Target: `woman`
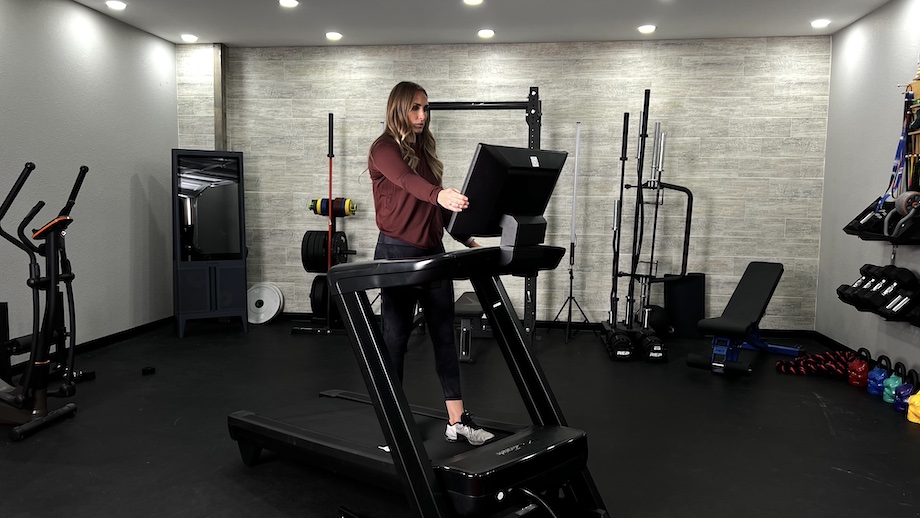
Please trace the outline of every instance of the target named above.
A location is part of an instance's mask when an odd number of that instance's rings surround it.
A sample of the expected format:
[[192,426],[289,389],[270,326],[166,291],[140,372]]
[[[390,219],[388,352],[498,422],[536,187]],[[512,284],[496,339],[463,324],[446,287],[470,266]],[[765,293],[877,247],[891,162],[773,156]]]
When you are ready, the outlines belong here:
[[[372,181],[377,225],[380,231],[374,259],[399,259],[421,257],[444,253],[442,240],[445,226],[451,212],[460,212],[469,206],[468,199],[457,188],[442,188],[443,163],[437,158],[435,140],[429,128],[429,105],[426,91],[416,83],[401,82],[392,89],[387,102],[385,130],[372,145],[369,153],[368,166]],[[436,370],[442,386],[449,419],[445,434],[447,441],[465,440],[473,445],[481,445],[493,438],[493,434],[476,425],[465,410],[461,396],[459,362],[454,343],[454,300],[452,280],[448,279],[434,285],[397,287],[381,289],[383,337],[399,379],[403,380],[403,365],[409,337],[412,330],[416,302],[420,305],[424,313],[435,352]],[[470,237],[453,237],[470,247],[479,245]]]

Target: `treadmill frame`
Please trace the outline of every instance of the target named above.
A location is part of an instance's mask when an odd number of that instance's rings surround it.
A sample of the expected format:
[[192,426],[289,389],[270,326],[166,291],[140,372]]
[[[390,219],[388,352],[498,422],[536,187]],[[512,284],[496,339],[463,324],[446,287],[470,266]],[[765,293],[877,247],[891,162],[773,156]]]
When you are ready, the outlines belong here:
[[[330,293],[336,300],[384,435],[410,505],[421,518],[455,517],[452,505],[432,466],[399,379],[391,368],[382,334],[367,295],[366,289],[469,279],[486,314],[533,424],[541,426],[566,426],[566,421],[536,357],[529,349],[524,328],[500,279],[501,275],[535,276],[538,271],[556,268],[565,253],[565,248],[541,245],[477,248],[450,252],[424,259],[380,261],[335,265],[329,272]],[[588,469],[584,469],[562,488],[566,500],[579,509],[606,514],[602,500]]]

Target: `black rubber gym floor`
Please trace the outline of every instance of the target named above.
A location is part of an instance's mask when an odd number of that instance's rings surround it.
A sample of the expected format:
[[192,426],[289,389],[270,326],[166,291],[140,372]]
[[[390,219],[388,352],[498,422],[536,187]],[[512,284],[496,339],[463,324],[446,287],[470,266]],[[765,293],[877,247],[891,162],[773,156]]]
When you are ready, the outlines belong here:
[[[409,516],[403,495],[363,485],[295,461],[265,453],[259,466],[245,467],[227,431],[227,414],[245,409],[271,417],[297,416],[323,390],[335,388],[366,392],[345,335],[290,335],[291,322],[278,320],[243,333],[234,322],[190,321],[185,339],[177,338],[171,324],[78,356],[79,369],[96,371],[97,380],[78,385],[76,417],[14,444],[5,439],[8,427],[1,424],[0,467],[2,517],[192,516],[197,517],[335,517],[341,504],[370,517]],[[540,330],[535,345],[542,365],[570,425],[588,431],[589,466],[612,517],[920,517],[920,429],[879,399],[838,380],[780,374],[772,366],[777,357],[760,356],[752,376],[732,380],[684,365],[686,353],[708,351],[704,340],[669,340],[670,364],[611,363],[598,337],[583,330],[565,344],[563,330]],[[473,414],[501,421],[526,422],[526,414],[499,350],[487,339],[473,340],[474,364],[462,364],[465,404]],[[414,336],[407,362],[406,392],[411,403],[436,407],[443,406],[426,335]],[[811,354],[823,350],[813,342],[799,341]],[[142,367],[155,366],[155,375],[142,376]]]

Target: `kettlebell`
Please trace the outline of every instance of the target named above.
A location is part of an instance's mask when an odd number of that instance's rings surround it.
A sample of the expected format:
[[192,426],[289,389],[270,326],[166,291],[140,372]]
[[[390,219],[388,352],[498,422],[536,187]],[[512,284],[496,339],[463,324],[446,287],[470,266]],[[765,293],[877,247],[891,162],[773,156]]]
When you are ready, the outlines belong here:
[[913,394],[918,385],[918,373],[914,369],[910,369],[907,374],[906,381],[895,389],[895,398],[893,402],[893,407],[895,411],[906,413],[908,406],[908,400]]
[[848,364],[848,384],[858,387],[866,387],[868,383],[868,363],[872,357],[867,348],[859,348],[856,353],[857,357]]
[[895,390],[901,385],[902,385],[906,376],[906,368],[902,362],[895,363],[893,372],[883,383],[883,390],[882,399],[887,403],[893,403],[895,399]]
[[909,397],[908,402],[907,417],[909,421],[913,423],[920,424],[920,394],[914,394]]
[[883,382],[889,377],[891,370],[891,360],[885,355],[880,355],[876,363],[876,367],[869,372],[867,377],[868,379],[867,390],[869,394],[876,395],[881,395],[884,389]]

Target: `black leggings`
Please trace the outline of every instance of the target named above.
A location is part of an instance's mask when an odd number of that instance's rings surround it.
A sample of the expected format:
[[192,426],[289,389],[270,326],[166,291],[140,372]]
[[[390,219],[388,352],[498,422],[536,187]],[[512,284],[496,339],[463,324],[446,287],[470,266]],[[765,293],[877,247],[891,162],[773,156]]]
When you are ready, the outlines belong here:
[[[404,359],[410,334],[413,330],[414,310],[417,302],[421,307],[434,348],[436,371],[441,383],[445,400],[461,400],[459,362],[454,340],[454,296],[452,279],[446,279],[442,281],[421,285],[405,286],[381,289],[383,338],[399,379],[404,379]],[[433,249],[422,249],[393,238],[380,234],[375,251],[374,259],[395,259],[418,258],[444,253],[443,245]]]

